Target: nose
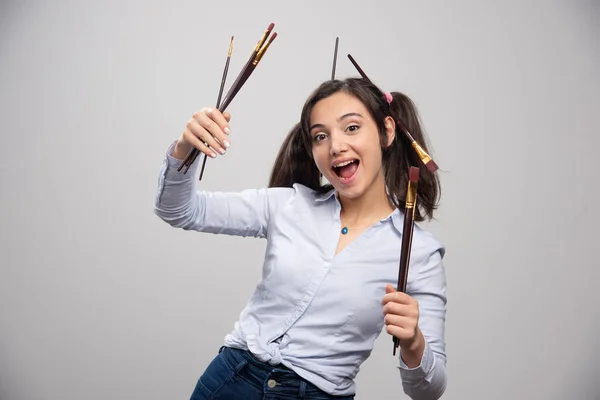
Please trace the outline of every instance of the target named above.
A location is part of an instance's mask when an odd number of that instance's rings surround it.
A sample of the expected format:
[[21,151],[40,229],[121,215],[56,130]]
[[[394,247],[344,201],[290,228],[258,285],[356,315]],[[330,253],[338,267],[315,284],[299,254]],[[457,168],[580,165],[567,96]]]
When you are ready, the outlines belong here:
[[330,155],[333,156],[337,155],[346,151],[347,151],[348,147],[346,142],[344,139],[344,135],[341,134],[336,132],[332,132],[330,135],[330,144],[331,142],[330,151]]

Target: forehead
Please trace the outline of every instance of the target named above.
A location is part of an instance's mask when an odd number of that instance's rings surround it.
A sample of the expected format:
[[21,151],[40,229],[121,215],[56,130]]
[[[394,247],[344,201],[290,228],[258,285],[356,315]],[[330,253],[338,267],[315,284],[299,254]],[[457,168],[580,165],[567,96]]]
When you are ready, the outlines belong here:
[[345,92],[338,92],[317,102],[312,109],[310,117],[311,123],[325,123],[334,122],[341,116],[351,113],[358,113],[365,118],[369,116],[368,111],[363,103],[355,97]]

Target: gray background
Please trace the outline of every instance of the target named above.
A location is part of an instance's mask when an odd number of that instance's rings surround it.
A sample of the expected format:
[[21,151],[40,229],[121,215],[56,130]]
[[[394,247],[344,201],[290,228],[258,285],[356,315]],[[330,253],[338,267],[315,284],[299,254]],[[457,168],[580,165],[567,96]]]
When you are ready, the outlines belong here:
[[[1,400],[76,399],[188,399],[196,380],[229,332],[260,276],[264,241],[189,233],[170,228],[153,214],[154,193],[165,149],[180,134],[192,112],[215,102],[230,35],[236,35],[228,88],[265,27],[273,20],[280,35],[229,109],[232,115],[232,146],[226,157],[208,161],[204,188],[232,190],[264,186],[280,142],[298,118],[303,101],[318,84],[329,79],[335,36],[341,37],[338,76],[357,75],[345,55],[350,52],[382,89],[404,91],[416,101],[442,171],[443,195],[438,219],[428,226],[447,246],[448,297],[447,342],[449,385],[444,399],[600,399],[599,268],[596,256],[599,194],[597,172],[600,51],[600,7],[597,1],[435,1],[338,2],[146,1],[70,2],[3,1],[0,11],[0,158],[1,175],[0,330],[0,396]],[[384,331],[358,376],[358,399],[404,399],[389,336]]]

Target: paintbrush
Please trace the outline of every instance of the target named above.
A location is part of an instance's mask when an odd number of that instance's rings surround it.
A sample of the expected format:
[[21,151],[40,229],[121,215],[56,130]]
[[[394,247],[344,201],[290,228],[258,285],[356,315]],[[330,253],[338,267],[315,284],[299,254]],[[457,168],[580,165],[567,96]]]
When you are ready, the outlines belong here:
[[[231,57],[233,49],[234,40],[234,36],[231,36],[229,48],[228,49],[228,53],[223,73],[220,87],[216,103],[216,107],[218,108],[220,104],[228,72]],[[185,174],[195,160],[199,152],[197,149],[193,149],[186,159],[187,162],[184,164],[186,167],[184,173]],[[201,172],[199,178],[200,181],[203,175],[204,167],[206,163],[207,155],[203,154],[204,157],[203,160]],[[182,166],[181,164],[178,170],[181,170]],[[207,147],[208,145],[206,142],[205,144]]]
[[[406,293],[406,289],[410,260],[410,255],[412,244],[415,211],[417,206],[417,192],[419,176],[419,168],[411,166],[409,172],[409,178],[405,204],[403,228],[402,236],[401,253],[399,265],[398,281],[397,286],[397,291]],[[393,337],[394,346],[393,351],[394,356],[399,343],[397,338]]]
[[338,53],[339,37],[336,37],[334,50],[333,63],[332,67],[331,80],[334,80],[335,78],[336,73],[336,69]]
[[[406,126],[400,119],[394,121],[400,126],[400,127],[407,137],[418,156],[422,162],[431,173],[434,173],[439,167],[432,158],[416,140],[415,140]],[[348,57],[363,79],[367,80],[369,82],[373,83],[367,76],[352,56],[348,53]]]
[[[271,32],[275,24],[271,23],[260,38],[251,55],[227,93],[222,103],[217,105],[217,107],[220,112],[224,112],[227,107],[231,102],[252,73],[277,35],[275,31],[269,38],[268,36]],[[179,171],[185,166],[190,166],[195,160],[200,151],[194,148],[178,168]],[[203,175],[206,158],[205,157],[200,176],[200,180]],[[229,62],[226,62],[226,69],[228,68]],[[225,76],[222,81],[222,85],[223,87]],[[224,71],[224,76],[227,74]],[[185,172],[187,172],[187,167]]]

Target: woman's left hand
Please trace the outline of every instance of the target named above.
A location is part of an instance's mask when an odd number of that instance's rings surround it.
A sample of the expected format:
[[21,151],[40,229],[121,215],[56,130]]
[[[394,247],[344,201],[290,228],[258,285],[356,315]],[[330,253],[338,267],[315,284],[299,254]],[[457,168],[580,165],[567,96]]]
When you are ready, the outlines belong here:
[[384,319],[387,333],[397,338],[402,349],[402,356],[406,364],[410,366],[414,366],[419,365],[424,349],[424,339],[418,325],[419,319],[419,309],[417,300],[405,293],[396,291],[393,286],[388,284],[386,287],[386,293],[382,300]]

